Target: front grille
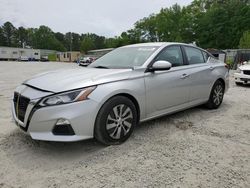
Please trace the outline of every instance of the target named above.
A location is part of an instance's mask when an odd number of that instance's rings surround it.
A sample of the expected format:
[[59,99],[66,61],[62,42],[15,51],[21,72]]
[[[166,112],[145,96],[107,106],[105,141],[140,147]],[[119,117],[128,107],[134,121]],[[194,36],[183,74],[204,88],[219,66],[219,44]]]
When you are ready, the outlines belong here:
[[20,121],[24,122],[25,115],[28,105],[30,101],[31,100],[15,92],[14,94],[13,103],[14,101],[15,112],[17,117]]
[[245,70],[244,69],[243,74],[250,75],[250,70]]

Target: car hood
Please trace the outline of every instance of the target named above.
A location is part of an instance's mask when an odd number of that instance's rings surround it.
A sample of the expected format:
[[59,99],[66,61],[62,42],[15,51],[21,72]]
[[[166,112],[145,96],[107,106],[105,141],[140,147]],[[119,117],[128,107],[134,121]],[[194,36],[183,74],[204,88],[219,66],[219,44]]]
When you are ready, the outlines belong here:
[[246,64],[239,67],[241,70],[250,70],[250,64]]
[[30,79],[25,81],[23,84],[43,90],[53,92],[55,93],[75,89],[86,87],[94,85],[121,80],[128,79],[131,74],[133,70],[129,69],[109,69],[87,68],[83,68],[79,67],[79,68],[68,69],[64,69],[47,72],[40,74],[36,75]]

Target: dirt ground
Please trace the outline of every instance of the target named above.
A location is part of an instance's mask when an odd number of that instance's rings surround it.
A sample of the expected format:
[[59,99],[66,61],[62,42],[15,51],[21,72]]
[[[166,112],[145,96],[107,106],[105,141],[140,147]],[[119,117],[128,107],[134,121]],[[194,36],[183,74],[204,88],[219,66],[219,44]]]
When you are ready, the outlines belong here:
[[224,102],[218,110],[208,110],[202,107],[195,108],[145,123],[141,124],[135,129],[134,133],[128,141],[121,145],[105,147],[94,140],[69,143],[46,142],[33,140],[21,130],[15,126],[11,119],[10,105],[14,88],[24,80],[35,74],[49,70],[77,66],[76,64],[60,63],[0,62],[0,187],[120,187],[204,187],[225,188],[236,187],[250,187],[250,86],[236,86],[231,75],[230,89],[225,95]]

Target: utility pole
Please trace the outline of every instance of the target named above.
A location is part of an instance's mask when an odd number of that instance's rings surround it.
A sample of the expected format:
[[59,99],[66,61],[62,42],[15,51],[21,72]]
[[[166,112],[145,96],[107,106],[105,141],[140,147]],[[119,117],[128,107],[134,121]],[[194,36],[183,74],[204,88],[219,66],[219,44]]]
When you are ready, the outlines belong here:
[[70,32],[70,51],[72,51],[72,32]]

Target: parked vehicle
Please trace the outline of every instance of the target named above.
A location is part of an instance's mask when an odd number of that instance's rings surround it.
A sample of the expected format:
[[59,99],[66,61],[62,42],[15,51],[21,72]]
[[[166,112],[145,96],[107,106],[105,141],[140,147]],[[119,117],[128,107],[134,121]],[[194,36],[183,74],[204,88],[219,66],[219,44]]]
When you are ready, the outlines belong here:
[[92,57],[83,57],[79,59],[79,66],[87,66],[93,62],[94,60],[94,58]]
[[45,56],[41,56],[41,60],[42,62],[46,62],[50,60],[49,59],[47,55],[43,55]]
[[29,61],[29,58],[26,56],[20,56],[19,61]]
[[116,49],[100,58],[84,69],[74,69],[53,71],[38,75],[26,81],[15,90],[12,106],[13,117],[18,126],[29,133],[33,139],[52,141],[60,141],[67,142],[88,139],[94,137],[101,142],[108,145],[121,143],[128,139],[136,125],[140,122],[142,122],[199,105],[204,104],[211,109],[215,109],[219,107],[223,100],[224,92],[227,91],[229,82],[228,76],[229,76],[228,70],[223,62],[217,60],[210,54],[204,50],[190,45],[179,43],[147,43],[126,46]]
[[235,74],[234,72],[235,83],[238,85],[243,84],[249,84],[250,82],[250,61],[247,62],[246,60],[237,70]]

